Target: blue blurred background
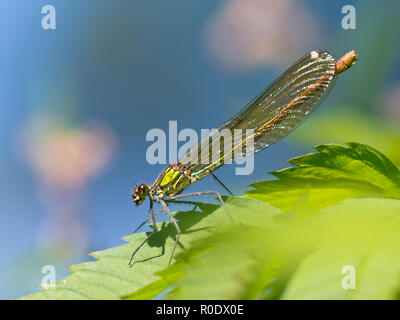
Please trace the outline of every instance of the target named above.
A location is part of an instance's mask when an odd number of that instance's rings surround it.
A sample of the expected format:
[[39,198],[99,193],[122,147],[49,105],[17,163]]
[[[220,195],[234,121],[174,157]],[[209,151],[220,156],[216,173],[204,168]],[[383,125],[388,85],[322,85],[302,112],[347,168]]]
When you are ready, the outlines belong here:
[[[0,5],[1,67],[0,82],[0,299],[10,299],[34,292],[43,277],[42,267],[49,264],[56,266],[57,280],[69,274],[64,265],[90,260],[86,253],[122,244],[121,237],[128,234],[147,217],[148,203],[138,208],[131,202],[130,192],[135,183],[152,183],[164,166],[147,164],[145,155],[149,143],[145,141],[146,133],[153,128],[168,130],[168,120],[178,120],[178,130],[186,128],[213,128],[228,119],[301,56],[315,49],[326,49],[338,58],[351,49],[358,49],[360,59],[355,67],[341,76],[329,97],[307,122],[289,137],[255,156],[255,172],[250,176],[234,176],[234,166],[226,166],[217,171],[218,176],[239,196],[250,183],[271,178],[268,173],[288,166],[286,159],[312,151],[314,144],[350,141],[364,142],[386,153],[396,164],[400,164],[400,84],[399,1],[247,0],[206,0],[198,1],[176,0],[126,1],[91,0],[81,1],[1,0]],[[357,30],[342,30],[342,7],[347,4],[356,6]],[[56,8],[56,30],[42,30],[42,7],[49,4]],[[190,187],[191,191],[220,188],[210,177]]]

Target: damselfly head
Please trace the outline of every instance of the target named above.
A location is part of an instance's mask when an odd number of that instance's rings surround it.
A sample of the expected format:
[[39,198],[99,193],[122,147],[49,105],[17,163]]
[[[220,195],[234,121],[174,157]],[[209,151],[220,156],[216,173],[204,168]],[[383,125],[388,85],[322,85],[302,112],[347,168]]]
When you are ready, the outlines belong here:
[[148,195],[149,191],[149,187],[145,184],[141,184],[133,188],[132,193],[132,198],[135,203],[137,206],[141,205]]

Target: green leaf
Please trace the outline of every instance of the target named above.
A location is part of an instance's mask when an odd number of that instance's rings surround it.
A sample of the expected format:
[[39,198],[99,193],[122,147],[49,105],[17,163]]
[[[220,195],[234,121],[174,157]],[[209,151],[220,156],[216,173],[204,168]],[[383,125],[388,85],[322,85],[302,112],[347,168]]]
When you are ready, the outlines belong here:
[[[154,286],[150,284],[126,298],[137,299],[167,291],[165,296],[169,299],[396,299],[400,289],[400,259],[398,253],[400,249],[400,201],[388,199],[352,199],[326,209],[319,215],[305,217],[305,219],[289,219],[281,220],[279,215],[273,215],[281,223],[269,225],[260,217],[259,227],[234,225],[216,229],[215,233],[195,244],[179,256],[178,263],[159,273],[161,279],[153,285],[161,285],[153,292]],[[345,266],[353,266],[356,276],[356,290],[347,290],[342,287],[342,282],[345,276],[342,271]],[[150,293],[143,296],[143,292]]]
[[[194,239],[189,249],[181,253],[177,258],[177,263],[162,271],[157,274],[161,279],[125,297],[127,299],[140,299],[159,294],[172,285],[179,287],[180,282],[188,284],[181,290],[173,290],[168,293],[168,299],[203,299],[234,298],[242,294],[241,289],[245,285],[236,281],[240,273],[244,277],[248,274],[245,270],[254,265],[254,260],[248,256],[247,246],[255,242],[248,239],[258,238],[254,232],[254,227],[272,230],[277,226],[273,219],[281,212],[273,207],[262,202],[241,197],[229,197],[227,202],[229,210],[235,220],[236,224],[221,225],[206,237],[199,239]],[[215,213],[224,214],[224,208],[219,208]],[[210,278],[210,267],[216,276]],[[200,223],[196,228],[203,228]],[[205,218],[202,223],[208,223]]]
[[[225,197],[226,204],[235,222],[231,223],[224,209],[212,204],[194,203],[199,210],[177,212],[173,214],[178,221],[182,232],[172,266],[166,267],[176,236],[176,231],[172,223],[157,223],[158,230],[136,255],[134,267],[128,268],[128,262],[132,251],[147,237],[147,233],[134,234],[124,238],[128,244],[90,254],[98,261],[69,266],[72,275],[57,282],[55,289],[44,289],[39,293],[27,296],[22,299],[150,299],[154,298],[187,299],[397,299],[400,291],[400,190],[400,176],[398,168],[386,157],[376,150],[362,144],[350,143],[346,147],[335,145],[321,145],[316,148],[318,152],[290,160],[295,167],[274,173],[279,180],[254,184],[256,190],[250,191],[247,197]],[[341,272],[346,265],[352,267],[356,273],[355,289],[346,290],[342,285],[346,275]],[[284,213],[277,207],[291,210]]]
[[[316,217],[313,226],[318,248],[301,262],[300,267],[295,271],[286,288],[282,298],[287,299],[397,299],[400,288],[400,201],[385,199],[364,199],[360,200],[346,200],[342,204],[325,209],[323,214]],[[346,283],[346,276],[350,273],[346,267],[354,268],[355,280],[355,289],[351,289]]]
[[254,183],[250,186],[256,189],[245,192],[249,197],[267,202],[285,211],[295,209],[300,196],[306,192],[309,196],[311,209],[318,210],[346,199],[370,196],[378,196],[394,198],[400,198],[400,171],[387,157],[378,151],[366,145],[350,142],[347,147],[332,144],[328,145],[320,145],[315,148],[318,152],[291,159],[290,163],[297,166],[271,173],[280,180]]
[[[142,298],[151,298],[157,290],[153,288],[160,277],[155,274],[166,267],[175,241],[176,231],[171,223],[162,222],[157,224],[158,231],[152,237],[138,252],[135,257],[136,262],[131,269],[128,264],[132,251],[147,237],[148,233],[138,233],[122,238],[130,243],[90,254],[96,261],[73,265],[68,268],[73,274],[56,282],[56,289],[44,289],[39,293],[26,296],[21,299],[119,299],[151,283],[154,291],[150,294],[151,288],[141,292]],[[222,226],[231,223],[225,211],[215,205],[198,203],[200,211],[178,212],[174,215],[183,231],[177,248],[176,254],[189,247],[192,243],[210,235],[216,226]],[[262,202],[241,197],[234,197],[226,200],[226,204],[236,223],[257,224],[257,218],[261,212],[268,210],[272,217],[280,211]],[[174,278],[169,272],[168,277]],[[168,280],[163,286],[168,285]]]

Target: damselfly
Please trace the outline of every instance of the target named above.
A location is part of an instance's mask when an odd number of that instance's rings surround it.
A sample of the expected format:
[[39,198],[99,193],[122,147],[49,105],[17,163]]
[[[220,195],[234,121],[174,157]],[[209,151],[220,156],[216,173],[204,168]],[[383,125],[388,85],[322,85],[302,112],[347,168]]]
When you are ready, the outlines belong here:
[[[253,133],[251,137],[253,144],[251,148],[241,155],[243,157],[261,150],[283,138],[299,125],[315,109],[317,105],[333,86],[335,77],[356,63],[357,59],[357,52],[353,50],[349,52],[336,62],[334,58],[326,51],[313,51],[302,58],[285,72],[281,76],[230,120],[218,127],[217,132],[227,129],[232,132],[237,129],[252,129]],[[152,225],[152,231],[132,254],[128,265],[132,265],[133,258],[136,253],[156,231],[155,215],[163,211],[168,215],[177,232],[174,246],[168,264],[171,263],[181,232],[178,224],[168,207],[167,202],[195,196],[215,194],[225,209],[229,218],[233,221],[218,191],[209,191],[181,194],[187,187],[209,175],[213,176],[228,191],[227,187],[212,173],[218,168],[231,159],[233,150],[246,145],[249,137],[244,136],[228,150],[220,148],[215,151],[215,145],[208,143],[213,134],[212,132],[207,136],[201,139],[181,157],[178,163],[168,165],[159,175],[152,185],[141,184],[133,189],[132,194],[133,200],[139,207],[148,196],[150,203],[150,217],[140,225],[138,229],[151,219]],[[213,159],[214,152],[218,152],[217,161],[198,161],[202,159]],[[154,202],[161,205],[161,209],[154,213],[153,207]]]

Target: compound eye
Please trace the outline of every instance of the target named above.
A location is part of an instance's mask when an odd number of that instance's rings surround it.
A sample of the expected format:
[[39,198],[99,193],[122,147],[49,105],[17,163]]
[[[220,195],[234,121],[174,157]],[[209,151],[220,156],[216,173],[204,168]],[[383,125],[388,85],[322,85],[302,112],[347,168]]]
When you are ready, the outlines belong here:
[[147,185],[143,184],[139,185],[140,186],[135,187],[132,193],[132,198],[136,205],[138,206],[146,199],[147,195],[148,189]]

